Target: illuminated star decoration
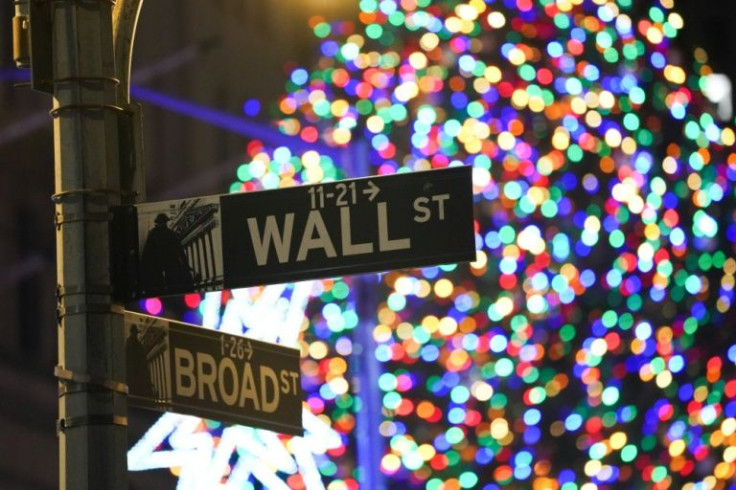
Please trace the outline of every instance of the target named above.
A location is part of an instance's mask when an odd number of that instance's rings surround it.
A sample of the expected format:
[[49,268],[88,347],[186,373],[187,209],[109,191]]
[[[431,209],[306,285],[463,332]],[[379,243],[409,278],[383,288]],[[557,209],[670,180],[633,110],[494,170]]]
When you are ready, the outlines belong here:
[[[272,489],[288,489],[287,478],[297,473],[307,490],[324,489],[314,457],[323,457],[327,450],[339,447],[342,443],[339,435],[307,409],[302,413],[305,435],[283,440],[272,432],[238,425],[221,428],[221,424],[196,417],[168,413],[162,416],[130,450],[128,456],[129,471],[141,471],[159,468],[176,468],[179,476],[178,489],[241,488],[246,481],[255,480]],[[222,293],[208,293],[201,305],[205,328],[212,328],[268,342],[295,346],[304,317],[304,310],[315,285],[310,280],[290,286],[282,285],[233,290],[221,313]],[[219,429],[217,438],[208,429]]]

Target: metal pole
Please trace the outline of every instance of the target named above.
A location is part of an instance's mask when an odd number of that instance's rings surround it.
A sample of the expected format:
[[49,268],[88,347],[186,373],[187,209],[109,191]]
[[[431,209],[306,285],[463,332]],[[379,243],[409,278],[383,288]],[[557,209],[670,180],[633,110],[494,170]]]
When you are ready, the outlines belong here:
[[57,263],[59,310],[59,365],[55,371],[60,383],[58,432],[60,456],[60,489],[121,490],[127,488],[126,450],[127,446],[127,428],[123,316],[122,306],[112,301],[109,231],[110,206],[120,203],[120,181],[118,127],[117,85],[112,44],[112,4],[104,0],[60,0],[51,3],[53,61],[52,72],[56,191]]

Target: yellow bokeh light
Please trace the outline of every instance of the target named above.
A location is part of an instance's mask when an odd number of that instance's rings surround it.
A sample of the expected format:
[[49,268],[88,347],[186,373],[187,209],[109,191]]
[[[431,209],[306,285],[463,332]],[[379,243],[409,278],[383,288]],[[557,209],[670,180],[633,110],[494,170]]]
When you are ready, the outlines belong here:
[[580,115],[584,114],[588,108],[586,104],[584,99],[580,97],[573,97],[570,102],[570,107],[573,113]]
[[584,222],[584,228],[589,231],[597,233],[600,231],[601,225],[600,219],[596,216],[588,216]]
[[342,374],[346,372],[347,368],[347,362],[343,358],[339,357],[334,357],[336,358],[331,359],[329,363],[329,371],[336,374]]
[[383,324],[378,324],[373,330],[373,337],[376,342],[382,343],[390,341],[392,336],[392,331],[388,326]]
[[483,148],[483,146],[479,140],[474,138],[465,142],[464,146],[466,151],[472,155],[476,153],[480,153]]
[[602,90],[598,95],[598,103],[601,108],[606,109],[611,109],[614,107],[616,99],[612,92],[606,90]]
[[429,32],[424,34],[420,39],[420,46],[426,51],[431,51],[439,45],[439,37],[434,33]]
[[584,467],[584,472],[586,476],[592,477],[596,476],[600,472],[602,467],[602,463],[598,460],[589,460]]
[[598,338],[591,343],[590,349],[591,353],[599,357],[604,356],[607,351],[607,344],[605,340],[606,339]]
[[396,472],[400,468],[401,464],[401,459],[397,456],[393,454],[387,454],[382,457],[381,466],[386,472],[391,473]]
[[462,21],[460,18],[453,16],[449,16],[445,21],[445,26],[450,32],[455,33],[462,31]]
[[502,150],[508,151],[515,147],[516,142],[516,138],[508,131],[504,131],[499,134],[497,139],[498,145]]
[[610,147],[615,148],[621,145],[622,140],[622,136],[620,132],[615,128],[609,128],[606,132],[604,138],[606,142]]
[[506,22],[505,16],[501,12],[495,11],[488,14],[487,19],[489,26],[493,28],[498,29],[504,26]]
[[726,437],[730,436],[736,433],[736,418],[730,417],[724,420],[721,424],[721,430]]
[[484,76],[488,81],[492,83],[496,83],[500,81],[502,77],[502,73],[500,69],[496,66],[492,66],[487,67],[484,71]]
[[407,81],[398,86],[395,91],[394,95],[396,99],[402,102],[406,102],[415,97],[419,94],[419,90],[417,82],[412,81]]
[[494,391],[493,387],[489,384],[483,381],[475,381],[471,387],[471,392],[476,399],[480,401],[486,401],[490,399],[493,395]]
[[665,172],[669,174],[673,174],[677,172],[678,167],[677,160],[670,156],[663,158],[662,167]]
[[418,453],[423,460],[428,461],[436,455],[436,451],[433,445],[424,443],[417,448]]
[[326,356],[328,352],[328,348],[325,342],[317,341],[310,344],[309,349],[309,355],[314,359],[318,360],[322,359]]
[[375,134],[380,133],[384,129],[385,125],[384,120],[380,117],[376,115],[373,115],[368,118],[366,122],[366,126],[368,130]]
[[667,65],[664,69],[664,75],[667,79],[673,83],[678,84],[683,84],[686,80],[686,76],[685,72],[681,67],[673,65]]
[[623,432],[617,432],[612,434],[610,438],[610,445],[613,450],[618,450],[622,448],[626,445],[627,441],[627,435]]
[[663,33],[659,27],[655,25],[651,25],[647,30],[646,35],[648,41],[653,44],[659,44],[663,41],[664,37]]
[[542,204],[549,197],[549,193],[548,189],[538,186],[532,186],[527,193],[527,196],[531,202],[538,206]]
[[486,3],[482,0],[471,0],[467,3],[471,6],[479,13],[483,13],[486,9],[487,8]]
[[303,166],[307,169],[320,166],[320,154],[313,150],[308,150],[302,155],[301,159]]
[[585,116],[585,121],[588,126],[592,128],[598,128],[602,122],[602,118],[600,114],[596,111],[588,111]]
[[686,448],[686,444],[684,440],[679,439],[672,442],[669,446],[668,451],[671,457],[679,456],[683,454]]
[[590,91],[592,92],[588,92],[584,95],[584,99],[587,106],[592,109],[598,107],[599,102],[598,101],[598,94],[595,92]]
[[708,388],[705,386],[699,386],[694,390],[693,397],[694,400],[700,403],[704,402],[708,395]]
[[688,176],[687,180],[687,184],[690,189],[694,191],[698,191],[701,187],[702,181],[700,175],[693,173]]
[[444,336],[448,336],[452,335],[457,331],[458,325],[456,321],[451,317],[445,317],[440,320],[438,327],[439,333]]
[[651,366],[650,364],[645,364],[640,368],[639,373],[640,379],[645,382],[647,382],[653,379],[654,375],[652,371]]
[[323,100],[326,98],[324,91],[318,89],[309,93],[308,99],[310,104],[314,105]]
[[427,58],[422,52],[416,51],[409,55],[409,62],[412,67],[417,70],[423,69],[427,67]]
[[435,332],[439,329],[439,320],[436,316],[430,315],[423,318],[421,323],[423,328],[431,334]]
[[406,322],[402,322],[397,326],[396,331],[396,336],[403,340],[411,339],[414,331],[413,327],[410,323]]
[[474,120],[475,122],[472,127],[472,133],[475,138],[480,139],[487,139],[490,135],[490,127],[485,123],[480,121]]
[[350,130],[345,128],[335,128],[332,134],[332,138],[335,143],[341,145],[349,143],[351,139],[352,134]]
[[639,214],[643,211],[644,207],[644,201],[640,195],[634,195],[628,202],[628,207],[631,212],[635,214]]
[[341,117],[345,115],[349,109],[350,105],[345,99],[337,99],[330,105],[331,113],[336,117]]
[[348,382],[342,377],[336,377],[329,381],[328,384],[331,391],[337,395],[342,395],[348,392],[349,388]]
[[629,136],[622,139],[621,148],[624,153],[628,155],[633,155],[637,150],[638,146],[635,139]]
[[508,57],[510,63],[517,66],[524,64],[526,61],[526,56],[523,50],[515,47],[509,50]]
[[447,364],[448,369],[455,370],[460,370],[470,362],[469,355],[465,350],[461,349],[454,349],[451,353],[448,359]]
[[729,446],[724,450],[723,457],[724,462],[733,464],[732,463],[736,462],[736,446]]
[[517,89],[512,93],[511,102],[514,107],[518,109],[523,109],[528,104],[529,98],[528,93],[523,89]]
[[485,94],[490,90],[491,86],[490,82],[484,78],[476,78],[473,82],[473,87],[476,92],[480,94]]
[[715,477],[721,480],[728,480],[733,476],[736,471],[736,469],[733,464],[731,464],[724,462],[720,462],[722,463],[717,464],[713,472]]
[[394,288],[396,292],[405,296],[413,293],[414,287],[414,281],[412,277],[406,276],[401,276],[394,282]]
[[654,223],[649,223],[645,228],[644,233],[647,239],[652,240],[657,240],[660,235],[660,230],[658,225]]
[[668,16],[667,21],[671,26],[678,30],[683,28],[684,26],[684,20],[681,16],[681,15],[675,12],[671,12]]
[[476,20],[480,12],[475,8],[468,4],[460,4],[455,7],[455,14],[460,18],[464,20],[471,21]]
[[362,35],[356,34],[352,34],[354,35],[350,35],[347,39],[347,42],[350,43],[354,44],[360,48],[362,48],[364,44],[365,40]]
[[318,166],[307,168],[306,173],[306,180],[310,183],[318,183],[323,179],[324,175],[322,168]]
[[727,146],[733,146],[736,141],[736,135],[730,127],[727,127],[722,129],[721,135],[721,139],[723,144]]
[[498,314],[503,317],[508,316],[513,310],[513,301],[508,297],[502,297],[495,303],[495,307]]
[[567,130],[559,127],[555,129],[554,134],[552,138],[552,146],[558,150],[565,150],[568,148],[570,141],[570,136]]
[[485,252],[479,250],[476,253],[476,260],[470,263],[470,266],[474,269],[483,269],[487,264],[488,258]]
[[554,163],[550,157],[544,155],[540,157],[537,163],[537,168],[538,172],[542,175],[550,175],[554,169]]
[[529,104],[528,102],[529,109],[533,112],[539,113],[543,112],[546,106],[543,98],[538,96],[534,96],[529,98]]
[[490,431],[491,435],[494,439],[498,440],[502,439],[508,435],[509,431],[509,424],[505,419],[501,418],[497,418],[491,422]]
[[570,0],[556,0],[556,4],[558,9],[563,12],[568,12],[572,9],[573,5],[572,1]]

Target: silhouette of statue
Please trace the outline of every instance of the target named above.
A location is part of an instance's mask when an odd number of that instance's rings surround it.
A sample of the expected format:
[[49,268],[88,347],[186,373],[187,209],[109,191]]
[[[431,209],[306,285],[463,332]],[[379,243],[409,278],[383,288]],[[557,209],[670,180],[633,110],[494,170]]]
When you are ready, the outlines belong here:
[[141,278],[143,290],[153,292],[171,290],[182,291],[193,286],[193,275],[188,263],[187,257],[178,234],[167,226],[169,219],[165,213],[159,213],[154,220],[155,225],[149,232],[143,248],[141,259]]
[[126,343],[125,351],[126,353],[126,373],[128,386],[130,395],[137,396],[153,400],[154,398],[154,391],[149,371],[146,352],[138,337],[139,331],[138,326],[132,324]]

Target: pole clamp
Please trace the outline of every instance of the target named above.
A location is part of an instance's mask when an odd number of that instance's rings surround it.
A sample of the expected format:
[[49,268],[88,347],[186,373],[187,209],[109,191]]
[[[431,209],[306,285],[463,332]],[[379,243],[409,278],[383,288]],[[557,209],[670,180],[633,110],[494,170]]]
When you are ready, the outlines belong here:
[[[111,195],[121,195],[120,191],[112,189],[95,189],[84,188],[80,189],[72,189],[56,193],[51,196],[52,201],[57,205],[66,201],[73,201],[79,197],[103,197],[105,198]],[[104,200],[107,202],[107,199]]]
[[111,213],[97,212],[89,212],[85,213],[71,213],[67,214],[59,213],[55,213],[55,224],[58,230],[63,224],[74,222],[107,222],[112,221],[113,218]]
[[70,428],[89,425],[115,425],[125,427],[129,426],[127,417],[109,414],[92,414],[82,416],[62,418],[57,420],[56,425],[57,436],[61,433]]
[[85,390],[70,390],[67,385],[71,383],[84,385],[88,385],[95,388],[106,390],[125,395],[129,392],[127,384],[115,380],[105,379],[85,374],[76,373],[57,365],[54,369],[54,375],[62,384],[59,388],[59,397],[69,393],[83,391]]
[[68,286],[56,285],[56,296],[59,301],[63,296],[73,295],[108,295],[112,294],[112,286],[100,284],[101,285],[89,284],[83,285],[72,285]]
[[121,84],[118,78],[107,76],[75,76],[73,77],[65,77],[55,78],[50,81],[53,83],[68,83],[72,82],[85,83],[111,83],[117,85]]
[[121,305],[106,303],[88,303],[84,304],[67,306],[59,306],[57,309],[57,318],[59,323],[63,317],[69,315],[76,315],[89,313],[98,314],[114,313],[119,314],[124,314],[124,307]]
[[62,113],[70,111],[104,111],[108,110],[119,113],[127,113],[128,111],[122,107],[110,104],[69,104],[67,105],[57,107],[49,111],[49,114],[54,118],[59,117]]

